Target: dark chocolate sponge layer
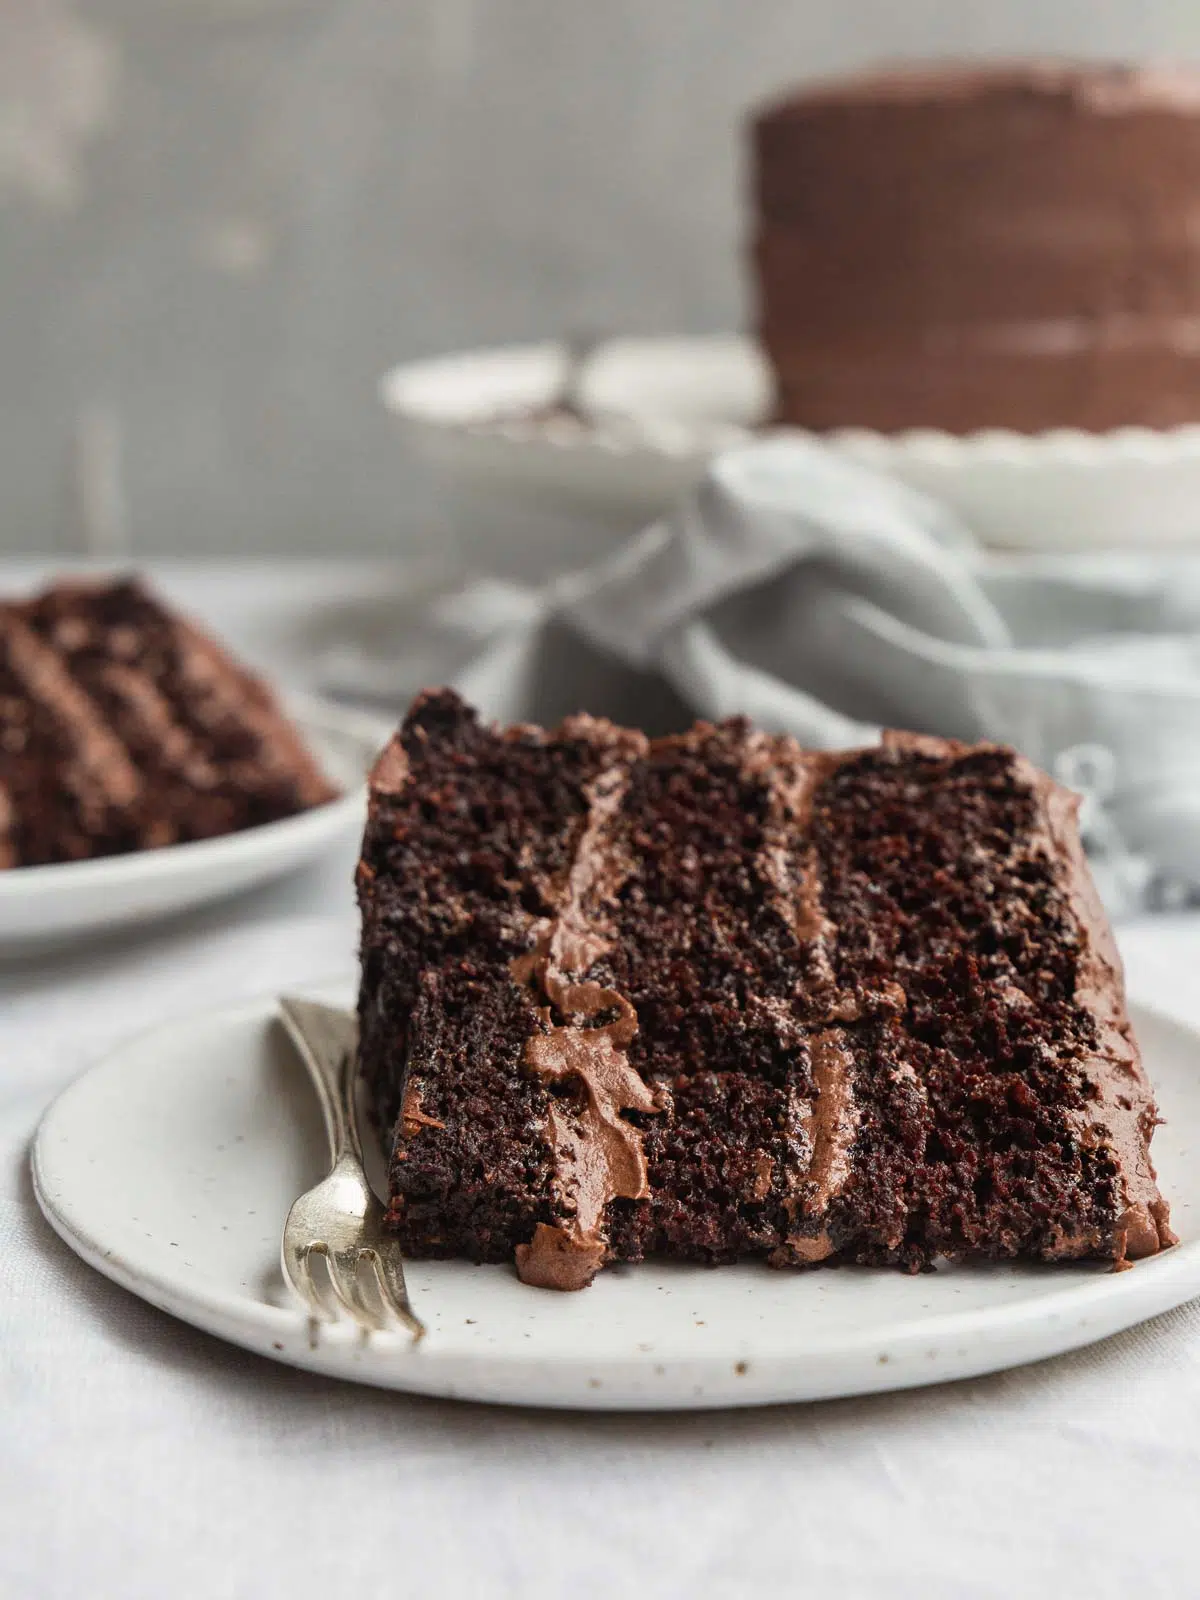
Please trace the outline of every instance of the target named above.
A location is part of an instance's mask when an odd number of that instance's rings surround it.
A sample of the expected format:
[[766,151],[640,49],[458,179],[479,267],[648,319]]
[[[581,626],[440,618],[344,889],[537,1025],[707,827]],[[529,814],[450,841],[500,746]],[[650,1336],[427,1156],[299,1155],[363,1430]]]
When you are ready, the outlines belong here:
[[919,1268],[940,1257],[1134,1258],[1172,1241],[1147,1151],[1156,1113],[1124,1012],[1119,965],[1080,854],[1072,799],[1008,750],[891,735],[878,750],[815,755],[735,721],[656,742],[583,716],[554,731],[488,729],[451,693],[423,695],[377,766],[358,886],[363,913],[362,1055],[382,1117],[393,1133],[390,1218],[410,1254],[515,1260],[530,1283],[582,1287],[604,1261],[663,1255],[714,1262],[759,1255],[781,1266],[844,1259]]

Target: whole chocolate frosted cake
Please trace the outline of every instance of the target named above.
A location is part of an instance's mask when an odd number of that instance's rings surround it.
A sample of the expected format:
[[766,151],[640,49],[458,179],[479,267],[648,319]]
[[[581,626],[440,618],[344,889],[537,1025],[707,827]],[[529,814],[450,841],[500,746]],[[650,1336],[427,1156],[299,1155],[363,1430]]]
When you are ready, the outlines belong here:
[[207,838],[287,816],[332,798],[334,792],[265,686],[194,625],[166,608],[136,581],[58,583],[31,600],[0,604],[0,867],[48,864]]
[[992,426],[1032,432],[1065,425],[1099,431],[1130,423],[1162,428],[1200,420],[1200,70],[1028,63],[1019,65],[898,69],[805,88],[760,113],[753,125],[759,332],[776,374],[779,419],[817,430],[856,425],[886,432],[925,425],[957,433]]
[[781,1266],[843,1260],[918,1269],[944,1257],[1104,1258],[1120,1265],[1174,1242],[1147,1150],[1157,1114],[1125,1012],[1120,966],[1078,843],[1073,798],[1008,750],[892,734],[876,749],[819,755],[735,721],[657,740],[581,715],[554,730],[487,728],[450,692],[424,694],[376,765],[358,883],[363,922],[360,1015],[363,1066],[391,1140],[390,1221],[409,1254],[514,1262],[529,1284],[582,1288],[606,1261],[668,1256],[716,1263],[754,1255]]

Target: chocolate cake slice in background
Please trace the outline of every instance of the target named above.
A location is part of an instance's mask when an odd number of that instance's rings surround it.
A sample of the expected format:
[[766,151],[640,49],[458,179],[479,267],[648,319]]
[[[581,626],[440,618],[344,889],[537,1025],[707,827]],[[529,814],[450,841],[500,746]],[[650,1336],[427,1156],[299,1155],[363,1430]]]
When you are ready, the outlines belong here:
[[1073,799],[1008,750],[892,735],[876,750],[819,755],[735,721],[658,741],[582,716],[553,731],[485,728],[452,693],[423,695],[376,767],[358,882],[363,924],[362,1059],[391,1142],[391,1221],[409,1254],[514,1261],[528,1283],[581,1288],[604,1262],[658,1255],[716,1263],[756,1255],[781,1266],[845,1260],[918,1269],[940,1258],[1105,1258],[1119,1265],[1173,1242],[1147,1151],[1156,1113],[1124,1010],[1120,967],[1078,845]]
[[32,599],[0,608],[3,680],[0,684],[0,794],[5,866],[44,864],[207,838],[282,818],[332,798],[334,791],[266,687],[192,623],[169,610],[138,581],[61,582]]
[[127,579],[113,584],[59,583],[30,605],[30,622],[60,655],[146,777],[154,843],[172,843],[214,836],[286,817],[330,798],[333,791],[265,685],[187,619],[170,611],[140,583]]
[[21,607],[0,604],[0,868],[75,859],[134,848],[139,841],[145,786],[125,751],[59,657],[31,628]]

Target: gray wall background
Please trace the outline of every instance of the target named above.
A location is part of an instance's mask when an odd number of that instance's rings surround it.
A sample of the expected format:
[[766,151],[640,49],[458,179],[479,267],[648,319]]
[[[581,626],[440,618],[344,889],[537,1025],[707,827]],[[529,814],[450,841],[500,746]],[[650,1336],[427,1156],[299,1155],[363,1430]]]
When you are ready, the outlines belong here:
[[1200,58],[1200,3],[1188,0],[318,0],[0,0],[0,551],[49,552],[77,547],[82,527],[150,554],[414,552],[436,544],[443,514],[433,484],[402,454],[374,400],[377,375],[395,360],[462,346],[552,334],[581,324],[630,331],[708,331],[737,325],[743,317],[739,116],[753,101],[791,81],[871,59],[938,54],[1053,53]]

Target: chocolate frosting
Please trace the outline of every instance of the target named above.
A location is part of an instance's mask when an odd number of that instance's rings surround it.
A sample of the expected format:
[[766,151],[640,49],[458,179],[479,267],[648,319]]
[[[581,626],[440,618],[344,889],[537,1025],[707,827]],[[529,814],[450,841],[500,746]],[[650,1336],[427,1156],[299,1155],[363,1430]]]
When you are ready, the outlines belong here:
[[803,1102],[801,1112],[802,1125],[811,1154],[807,1170],[795,1187],[788,1206],[793,1226],[784,1245],[772,1258],[774,1264],[815,1263],[833,1254],[834,1243],[824,1223],[831,1202],[840,1193],[851,1174],[851,1156],[859,1117],[853,1087],[854,1063],[841,1030],[828,1029],[811,1037],[809,1046],[817,1099]]
[[373,794],[399,795],[403,790],[408,779],[410,768],[408,757],[400,737],[397,733],[392,737],[379,754],[369,774],[368,785]]
[[[853,1020],[861,1012],[859,997],[838,992],[831,955],[836,932],[823,907],[816,850],[807,841],[815,793],[847,756],[803,750],[792,737],[753,733],[747,739],[744,771],[767,780],[767,812],[758,867],[770,890],[770,903],[804,950],[809,982],[780,1019],[778,1030],[788,1044],[804,1038],[805,1023]],[[788,1238],[772,1258],[775,1265],[816,1262],[829,1256],[835,1247],[823,1223],[830,1204],[851,1175],[851,1154],[859,1117],[854,1092],[854,1064],[841,1028],[825,1026],[806,1038],[815,1096],[792,1095],[792,1130],[803,1162],[787,1174],[785,1205],[792,1223]]]
[[832,987],[833,977],[827,944],[834,931],[821,908],[815,853],[806,847],[796,856],[795,837],[805,833],[816,786],[838,766],[841,756],[803,750],[791,736],[756,733],[747,736],[744,769],[748,776],[764,778],[768,786],[767,811],[759,868],[772,891],[772,904],[799,943],[809,946],[811,959],[821,980]]
[[[524,1055],[526,1067],[550,1086],[575,1080],[583,1089],[584,1103],[578,1107],[550,1097],[547,1116],[547,1138],[554,1155],[556,1193],[573,1212],[562,1224],[538,1223],[532,1243],[516,1246],[518,1275],[527,1283],[555,1289],[578,1289],[588,1284],[605,1258],[604,1211],[612,1198],[643,1199],[650,1194],[640,1132],[620,1116],[625,1109],[651,1113],[663,1109],[661,1098],[648,1088],[624,1055],[637,1030],[636,1015],[631,1005],[597,985],[570,985],[575,1014],[586,1018],[617,1005],[619,1015],[613,1022],[596,1027],[560,1026],[527,1040]],[[545,975],[547,991],[568,992],[549,970]],[[542,1014],[549,1022],[549,1007]]]
[[516,1246],[516,1267],[524,1283],[567,1291],[587,1286],[606,1257],[605,1210],[612,1198],[643,1199],[650,1193],[640,1131],[623,1117],[623,1111],[660,1112],[667,1106],[663,1093],[648,1088],[625,1055],[637,1031],[637,1012],[627,998],[597,982],[582,977],[604,953],[611,943],[603,925],[603,905],[615,895],[628,871],[612,833],[627,785],[629,763],[645,753],[646,741],[634,734],[613,743],[615,761],[588,788],[588,818],[577,845],[556,914],[535,925],[533,948],[511,963],[513,979],[544,998],[539,1014],[543,1029],[525,1042],[524,1064],[549,1087],[575,1085],[581,1100],[549,1095],[545,1136],[554,1161],[553,1195],[565,1220],[538,1224],[531,1242]]
[[406,1084],[402,1098],[400,1119],[402,1136],[406,1139],[411,1139],[422,1127],[445,1128],[445,1122],[426,1113],[421,1103],[421,1085],[410,1078]]

